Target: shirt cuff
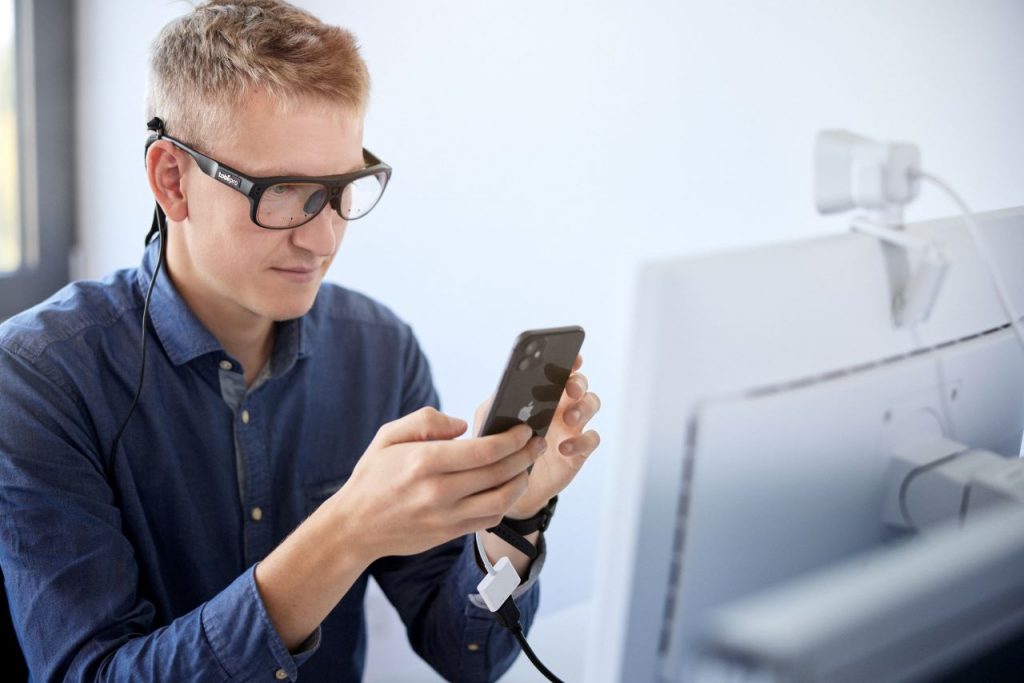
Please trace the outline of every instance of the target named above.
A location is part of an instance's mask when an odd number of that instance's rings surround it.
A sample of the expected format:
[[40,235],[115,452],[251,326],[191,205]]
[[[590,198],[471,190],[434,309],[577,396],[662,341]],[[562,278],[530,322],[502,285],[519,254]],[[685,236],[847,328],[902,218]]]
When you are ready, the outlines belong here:
[[316,651],[320,644],[321,632],[319,627],[300,647],[298,653],[290,653],[271,622],[255,582],[253,565],[226,588],[205,604],[202,609],[201,620],[208,641],[221,665],[234,678],[245,680],[265,679],[297,681],[298,667]]
[[300,666],[306,661],[319,649],[321,642],[321,627],[317,626],[316,630],[303,642],[295,652],[291,652],[291,656],[295,663],[296,667]]
[[[533,560],[527,578],[516,588],[511,596],[515,601],[521,596],[530,591],[537,582],[546,557],[546,543],[543,533],[538,537],[538,555]],[[471,603],[479,608],[490,611],[482,597],[479,593],[473,593],[468,596]],[[474,554],[478,568],[483,565],[473,542]],[[483,570],[479,570],[481,580],[487,573]]]

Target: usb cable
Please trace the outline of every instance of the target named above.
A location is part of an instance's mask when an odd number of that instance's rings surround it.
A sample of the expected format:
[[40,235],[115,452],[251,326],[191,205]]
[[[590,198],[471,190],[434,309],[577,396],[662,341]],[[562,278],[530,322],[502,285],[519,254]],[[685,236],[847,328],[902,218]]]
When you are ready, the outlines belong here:
[[482,532],[478,531],[475,536],[478,553],[487,573],[477,587],[479,593],[499,624],[511,632],[530,661],[540,673],[553,683],[563,683],[544,666],[527,642],[520,621],[521,615],[511,595],[522,581],[508,557],[502,556],[496,564],[492,565],[484,548]]

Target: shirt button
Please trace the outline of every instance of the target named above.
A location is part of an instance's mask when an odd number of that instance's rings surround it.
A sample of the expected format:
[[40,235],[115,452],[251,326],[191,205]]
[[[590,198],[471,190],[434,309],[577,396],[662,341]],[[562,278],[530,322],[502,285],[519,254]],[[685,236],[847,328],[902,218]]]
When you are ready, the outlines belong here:
[[478,651],[480,648],[479,644],[475,643],[470,643],[467,647],[468,651],[474,652]]
[[248,410],[243,410],[241,414],[241,419],[244,424],[249,424],[250,420],[250,415]]
[[232,370],[233,366],[232,363],[226,360],[221,360],[218,366],[223,370],[228,371]]
[[287,673],[284,669],[280,668],[275,671],[275,678],[278,680],[285,680],[289,677]]
[[251,518],[255,521],[259,522],[263,518],[263,513],[261,508],[257,506],[257,507],[252,508],[251,513]]

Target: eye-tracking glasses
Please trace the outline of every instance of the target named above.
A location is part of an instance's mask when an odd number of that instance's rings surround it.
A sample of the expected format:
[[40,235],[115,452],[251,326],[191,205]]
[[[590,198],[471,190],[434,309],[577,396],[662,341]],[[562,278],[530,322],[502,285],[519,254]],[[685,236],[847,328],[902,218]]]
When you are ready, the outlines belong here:
[[163,132],[163,122],[154,118],[147,126],[156,133],[148,139],[146,147],[158,140],[166,140],[192,157],[204,174],[241,193],[249,199],[251,210],[251,220],[260,227],[275,230],[292,229],[308,223],[320,213],[328,203],[344,220],[356,220],[366,215],[376,206],[391,176],[392,168],[367,150],[363,148],[364,168],[345,174],[326,176],[288,176],[256,177],[248,176],[196,150],[187,144]]

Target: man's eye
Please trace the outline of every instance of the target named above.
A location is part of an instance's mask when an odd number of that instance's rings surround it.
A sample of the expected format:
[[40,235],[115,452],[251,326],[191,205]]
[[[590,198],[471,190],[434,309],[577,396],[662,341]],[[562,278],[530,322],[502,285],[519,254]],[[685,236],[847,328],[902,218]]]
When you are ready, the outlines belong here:
[[274,185],[269,189],[269,193],[277,197],[282,197],[287,195],[293,191],[292,187],[288,185]]

